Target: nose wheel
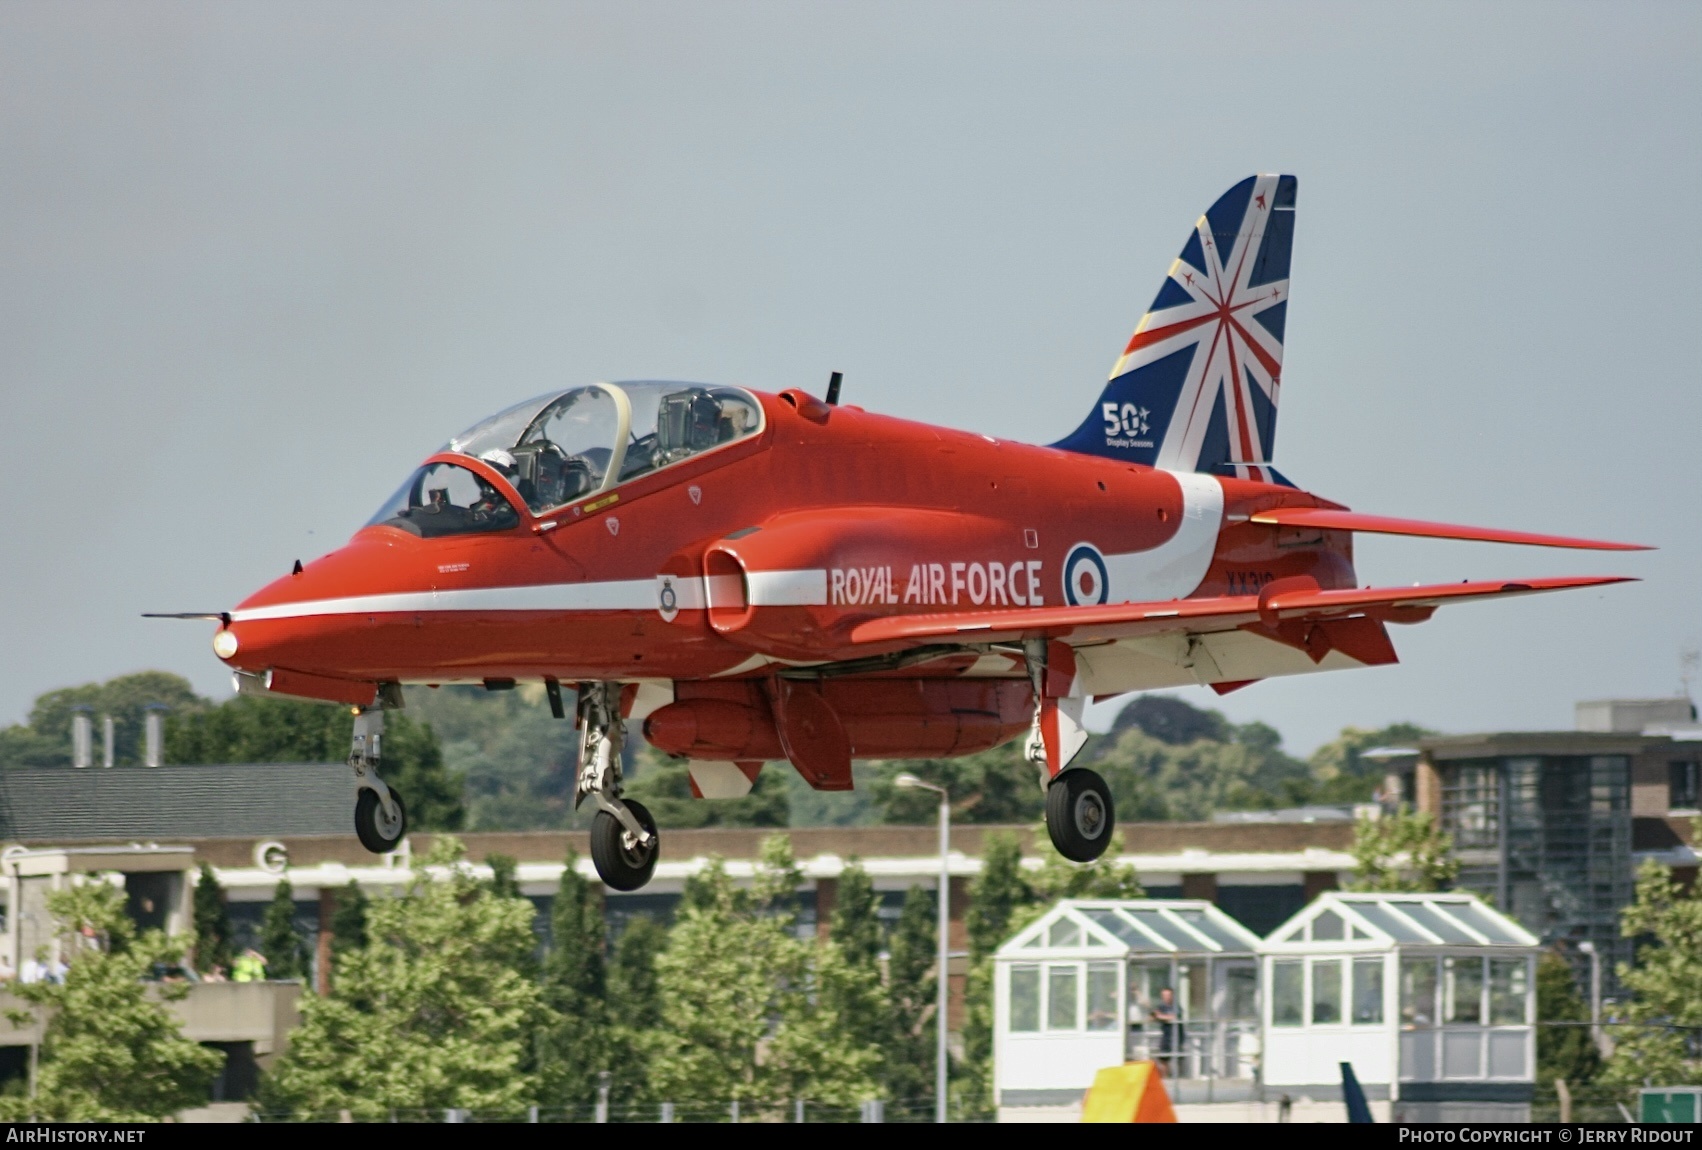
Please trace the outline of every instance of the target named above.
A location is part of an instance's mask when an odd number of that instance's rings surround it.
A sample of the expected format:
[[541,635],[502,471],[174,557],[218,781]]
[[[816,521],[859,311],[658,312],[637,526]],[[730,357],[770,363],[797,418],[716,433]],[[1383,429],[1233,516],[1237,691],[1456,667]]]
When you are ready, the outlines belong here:
[[353,772],[356,785],[355,828],[358,839],[366,849],[376,854],[389,853],[401,844],[407,829],[406,809],[401,796],[386,785],[378,773],[382,752],[383,708],[361,708],[356,714],[348,763]]
[[597,808],[590,833],[592,861],[601,880],[612,889],[625,892],[639,889],[650,880],[661,852],[655,819],[641,803],[622,798],[621,753],[625,727],[620,713],[621,683],[604,682],[583,685],[579,692],[577,720],[581,736],[579,776],[576,783],[575,806],[589,798]]
[[1053,844],[1064,857],[1075,862],[1090,862],[1099,858],[1110,844],[1115,823],[1114,807],[1110,790],[1101,776],[1087,768],[1064,770],[1050,782],[1046,794],[1046,825]]
[[387,811],[386,806],[376,791],[363,787],[357,794],[355,813],[355,829],[360,842],[369,851],[380,854],[391,852],[401,843],[408,827],[405,806],[399,793],[393,790],[389,792],[391,810]]
[[606,885],[617,891],[632,891],[643,887],[651,878],[660,854],[656,822],[646,808],[636,800],[622,800],[624,807],[648,838],[629,831],[619,817],[607,810],[599,810],[594,817],[590,834],[591,857],[596,870]]

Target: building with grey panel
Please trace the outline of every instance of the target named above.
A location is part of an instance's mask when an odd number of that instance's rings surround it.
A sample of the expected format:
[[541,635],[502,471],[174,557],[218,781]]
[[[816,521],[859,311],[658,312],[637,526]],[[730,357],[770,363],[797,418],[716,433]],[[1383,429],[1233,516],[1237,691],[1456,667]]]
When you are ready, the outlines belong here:
[[1620,936],[1620,914],[1632,900],[1637,865],[1651,858],[1672,868],[1680,882],[1695,882],[1698,858],[1688,841],[1688,822],[1697,812],[1696,780],[1702,773],[1702,732],[1689,699],[1587,701],[1577,705],[1577,731],[1511,732],[1423,738],[1403,756],[1391,751],[1390,792],[1435,815],[1453,841],[1461,866],[1457,886],[1482,894],[1546,942],[1560,943],[1584,979],[1588,964],[1579,943],[1590,942],[1599,956],[1607,994],[1617,994],[1617,965],[1632,959],[1632,942]]
[[181,839],[232,836],[306,836],[347,834],[351,831],[354,791],[349,767],[341,763],[294,763],[286,764],[218,764],[106,769],[18,768],[0,771],[0,842],[66,844],[92,841]]

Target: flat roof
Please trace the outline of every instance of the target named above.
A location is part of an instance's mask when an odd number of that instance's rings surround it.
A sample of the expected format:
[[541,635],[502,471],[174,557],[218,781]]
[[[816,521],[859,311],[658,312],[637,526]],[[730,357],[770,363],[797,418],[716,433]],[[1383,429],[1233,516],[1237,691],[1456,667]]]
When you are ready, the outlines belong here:
[[1638,755],[1652,748],[1685,742],[1664,734],[1654,734],[1566,731],[1532,731],[1528,732],[1490,732],[1474,734],[1432,736],[1414,740],[1415,745],[1434,759],[1443,760],[1501,756],[1519,753],[1569,755],[1621,754]]

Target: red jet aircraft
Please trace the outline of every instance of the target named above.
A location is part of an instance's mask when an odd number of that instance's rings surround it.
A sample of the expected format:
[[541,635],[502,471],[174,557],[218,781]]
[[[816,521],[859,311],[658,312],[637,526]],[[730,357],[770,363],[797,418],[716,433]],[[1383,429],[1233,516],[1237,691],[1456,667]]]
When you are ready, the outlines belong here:
[[1358,515],[1294,486],[1271,466],[1296,195],[1293,176],[1259,175],[1235,185],[1200,218],[1086,421],[1059,444],[1036,446],[920,424],[839,405],[836,373],[824,401],[795,388],[771,395],[731,386],[651,381],[590,384],[521,402],[456,436],[424,463],[345,546],[273,582],[218,618],[214,647],[245,693],[319,699],[355,707],[356,831],[371,851],[393,849],[407,828],[402,800],[380,777],[382,719],[408,684],[544,682],[555,714],[564,716],[561,684],[573,686],[581,748],[575,800],[594,802],[594,865],[609,887],[632,891],[648,881],[660,853],[656,823],[640,803],[622,797],[621,748],[630,727],[689,766],[693,792],[706,800],[746,794],[766,761],[786,759],[818,790],[851,789],[853,759],[969,755],[1026,734],[1054,844],[1073,861],[1098,858],[1113,834],[1113,799],[1100,776],[1070,763],[1083,744],[1082,711],[1090,699],[1198,682],[1224,692],[1272,676],[1395,663],[1386,625],[1423,622],[1441,605],[1619,581],[1595,576],[1372,589],[1360,585],[1351,560],[1354,531],[1614,550],[1628,545]]

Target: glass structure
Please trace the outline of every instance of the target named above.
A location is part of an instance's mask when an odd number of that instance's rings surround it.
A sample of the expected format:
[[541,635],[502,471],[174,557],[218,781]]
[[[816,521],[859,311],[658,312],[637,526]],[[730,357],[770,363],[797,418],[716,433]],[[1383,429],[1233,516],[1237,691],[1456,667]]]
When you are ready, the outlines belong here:
[[1602,956],[1604,984],[1610,994],[1616,990],[1614,968],[1631,958],[1631,942],[1620,937],[1619,912],[1632,898],[1634,879],[1631,854],[1630,758],[1624,754],[1598,755],[1528,755],[1440,762],[1443,829],[1452,836],[1463,863],[1456,885],[1485,895],[1545,941],[1593,942]]

